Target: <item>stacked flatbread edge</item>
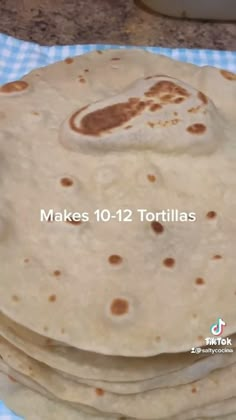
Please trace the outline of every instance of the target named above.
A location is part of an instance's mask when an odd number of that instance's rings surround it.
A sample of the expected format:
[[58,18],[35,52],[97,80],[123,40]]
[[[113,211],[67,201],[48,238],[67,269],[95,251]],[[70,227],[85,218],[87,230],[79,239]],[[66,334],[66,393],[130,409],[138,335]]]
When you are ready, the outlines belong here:
[[[0,203],[0,398],[14,411],[28,420],[59,420],[68,417],[73,420],[119,419],[166,420],[236,419],[236,358],[235,345],[236,323],[236,217],[236,141],[236,75],[227,71],[181,63],[165,57],[134,49],[97,51],[36,70],[22,79],[0,87],[0,156],[1,160]],[[208,345],[206,338],[225,340]],[[169,215],[166,219],[158,219],[163,210]],[[218,335],[211,334],[215,323]]]

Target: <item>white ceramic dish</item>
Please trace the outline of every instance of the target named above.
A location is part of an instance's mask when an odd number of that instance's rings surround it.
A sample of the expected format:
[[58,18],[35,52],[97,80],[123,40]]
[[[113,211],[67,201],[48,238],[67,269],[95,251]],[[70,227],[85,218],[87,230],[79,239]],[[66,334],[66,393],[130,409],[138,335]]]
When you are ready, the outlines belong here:
[[236,0],[142,0],[143,4],[147,5],[150,8],[162,14],[174,17],[184,18],[212,20],[236,20]]

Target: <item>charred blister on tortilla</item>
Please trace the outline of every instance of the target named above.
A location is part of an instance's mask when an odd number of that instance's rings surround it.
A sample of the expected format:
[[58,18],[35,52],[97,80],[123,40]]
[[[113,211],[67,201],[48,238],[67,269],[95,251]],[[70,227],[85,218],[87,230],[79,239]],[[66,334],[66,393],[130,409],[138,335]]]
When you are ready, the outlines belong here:
[[[111,151],[139,150],[148,149],[162,153],[187,153],[194,156],[213,153],[219,147],[219,132],[216,136],[215,126],[212,122],[213,114],[218,121],[218,130],[223,131],[220,126],[223,121],[214,104],[204,93],[183,82],[171,77],[158,75],[151,78],[140,78],[127,87],[124,91],[114,96],[84,105],[69,116],[62,124],[59,139],[61,143],[65,148],[75,151],[89,153]],[[165,141],[162,134],[165,127]]]

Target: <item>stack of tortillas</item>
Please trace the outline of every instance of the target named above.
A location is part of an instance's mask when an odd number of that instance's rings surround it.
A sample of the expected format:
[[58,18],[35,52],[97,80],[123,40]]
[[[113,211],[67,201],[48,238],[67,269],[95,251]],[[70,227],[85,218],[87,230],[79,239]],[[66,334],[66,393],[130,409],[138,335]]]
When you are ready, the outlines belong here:
[[[0,201],[0,396],[11,409],[30,420],[147,419],[151,420],[236,419],[236,355],[234,351],[236,324],[236,74],[208,67],[201,68],[139,50],[110,50],[102,53],[98,51],[34,71],[22,80],[6,84],[0,88],[0,156],[1,160]],[[225,349],[214,354],[206,351],[206,338],[213,337],[211,326],[219,322],[219,336],[225,339],[227,346],[211,345],[213,349]],[[160,221],[151,216],[164,210],[175,213],[196,214],[196,219]],[[82,216],[68,220],[68,212]],[[191,354],[191,348],[202,349]]]

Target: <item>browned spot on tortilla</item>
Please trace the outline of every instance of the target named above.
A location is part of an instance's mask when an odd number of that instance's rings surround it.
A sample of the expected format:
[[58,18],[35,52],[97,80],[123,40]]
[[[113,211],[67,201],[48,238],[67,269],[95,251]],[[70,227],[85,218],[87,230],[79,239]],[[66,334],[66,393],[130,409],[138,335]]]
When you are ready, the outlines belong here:
[[80,77],[79,80],[80,83],[86,83],[86,81],[84,77]]
[[205,280],[203,278],[197,277],[199,278],[196,278],[195,282],[197,285],[201,285],[205,284]]
[[[145,96],[150,97],[161,97],[161,100],[165,95],[165,101],[171,101],[177,98],[174,97],[178,95],[179,95],[185,98],[189,97],[189,93],[186,89],[171,81],[162,81],[155,83],[146,93],[145,91]],[[166,95],[170,95],[168,99]]]
[[97,396],[103,396],[105,392],[104,391],[102,388],[96,388],[95,391]]
[[46,341],[46,345],[48,346],[52,346],[53,344],[53,340],[49,338],[47,338]]
[[202,102],[202,103],[206,105],[207,103],[208,105],[208,99],[207,97],[203,92],[199,91],[198,93],[198,97]]
[[33,110],[31,114],[34,115],[40,115],[39,112],[34,111]]
[[109,256],[108,260],[110,264],[120,264],[122,261],[122,257],[119,255],[114,255],[116,254]]
[[15,383],[18,381],[13,377],[10,375],[8,375],[9,380]]
[[161,337],[160,336],[156,336],[155,339],[155,341],[159,342],[161,339]]
[[154,112],[162,108],[163,107],[159,104],[155,103],[150,106],[150,111]]
[[204,339],[204,337],[200,335],[199,337],[198,335],[198,340],[201,341],[205,340]]
[[46,326],[43,327],[44,332],[47,332],[48,331],[48,327]]
[[25,258],[24,261],[24,263],[28,263],[29,262],[29,258]]
[[155,126],[155,124],[151,122],[146,123],[152,128],[156,127]]
[[55,270],[53,273],[53,275],[57,277],[61,275],[61,271],[59,270]]
[[206,126],[204,124],[198,123],[196,123],[192,125],[187,127],[187,131],[192,134],[203,134],[206,130]]
[[193,319],[194,318],[197,318],[197,314],[193,313],[195,314],[192,314]]
[[172,258],[169,257],[165,259],[164,258],[163,263],[166,267],[171,268],[175,265],[175,260]]
[[162,102],[167,102],[167,103],[171,101],[173,98],[174,97],[170,94],[164,94],[166,95],[162,95],[161,98]]
[[236,74],[225,70],[220,70],[221,75],[225,78],[230,81],[236,81]]
[[178,116],[178,112],[175,111],[174,114],[174,116]]
[[144,101],[141,101],[137,98],[131,98],[126,102],[120,103],[104,107],[104,108],[91,112],[84,116],[81,121],[79,127],[76,126],[75,120],[81,110],[74,113],[70,119],[70,126],[72,130],[86,135],[96,136],[97,137],[101,134],[110,130],[121,126],[126,123],[133,118],[138,115],[145,109],[146,105]]
[[110,309],[112,314],[118,316],[123,315],[127,313],[128,313],[129,308],[129,304],[128,301],[122,298],[117,298],[115,299],[114,299],[111,305]]
[[77,220],[67,220],[66,223],[70,223],[69,224],[77,226],[81,224],[83,222],[81,220],[75,221]]
[[61,328],[61,333],[64,334],[65,333],[65,329],[63,328]]
[[72,179],[67,177],[62,177],[60,181],[62,186],[67,187],[71,186],[73,185],[73,181]]
[[149,99],[145,101],[145,104],[148,106],[152,106],[150,105],[154,104],[153,100],[151,99]]
[[57,298],[55,294],[51,295],[48,297],[48,299],[50,302],[55,302]]
[[196,387],[192,387],[191,392],[193,393],[197,393],[197,388]]
[[222,256],[218,254],[217,254],[213,256],[212,259],[217,260],[222,259]]
[[176,104],[177,104],[181,103],[186,99],[182,97],[178,97],[172,101]]
[[71,129],[76,131],[77,129],[77,128],[75,124],[75,118],[83,111],[88,108],[88,105],[85,106],[81,108],[72,115],[69,120],[69,125]]
[[154,78],[156,76],[149,76],[145,77],[145,80],[148,80]]
[[148,174],[147,177],[148,180],[153,183],[154,182],[156,181],[156,176],[151,174]]
[[189,113],[196,113],[200,111],[201,111],[202,106],[200,105],[196,107],[193,107],[189,109],[188,110]]
[[69,57],[64,60],[66,64],[72,64],[74,60],[73,58]]
[[207,218],[212,219],[216,217],[217,215],[218,214],[214,211],[209,211],[206,215]]
[[89,71],[89,69],[84,69],[84,72],[88,73]]
[[130,96],[129,101],[136,103],[137,103],[141,100],[140,99],[139,97],[131,97]]
[[96,50],[96,51],[98,54],[102,54],[104,53],[100,50]]
[[129,129],[132,128],[132,125],[129,125],[125,127],[125,129]]
[[27,82],[23,81],[15,81],[4,84],[0,88],[0,92],[7,93],[20,92],[26,90],[28,87],[29,86]]
[[151,222],[151,226],[154,232],[158,234],[162,233],[164,231],[164,227],[163,226],[160,222],[156,221],[152,221],[154,222]]
[[177,125],[180,121],[180,119],[173,119],[171,120],[163,120],[165,121],[161,120],[157,121],[156,124],[157,125],[161,127],[169,127],[173,125]]
[[172,125],[175,125],[179,123],[180,121],[180,119],[173,119],[170,121]]
[[15,295],[12,295],[12,300],[15,302],[19,302],[20,300],[19,296]]
[[113,61],[119,61],[121,59],[118,57],[114,57],[110,60]]

